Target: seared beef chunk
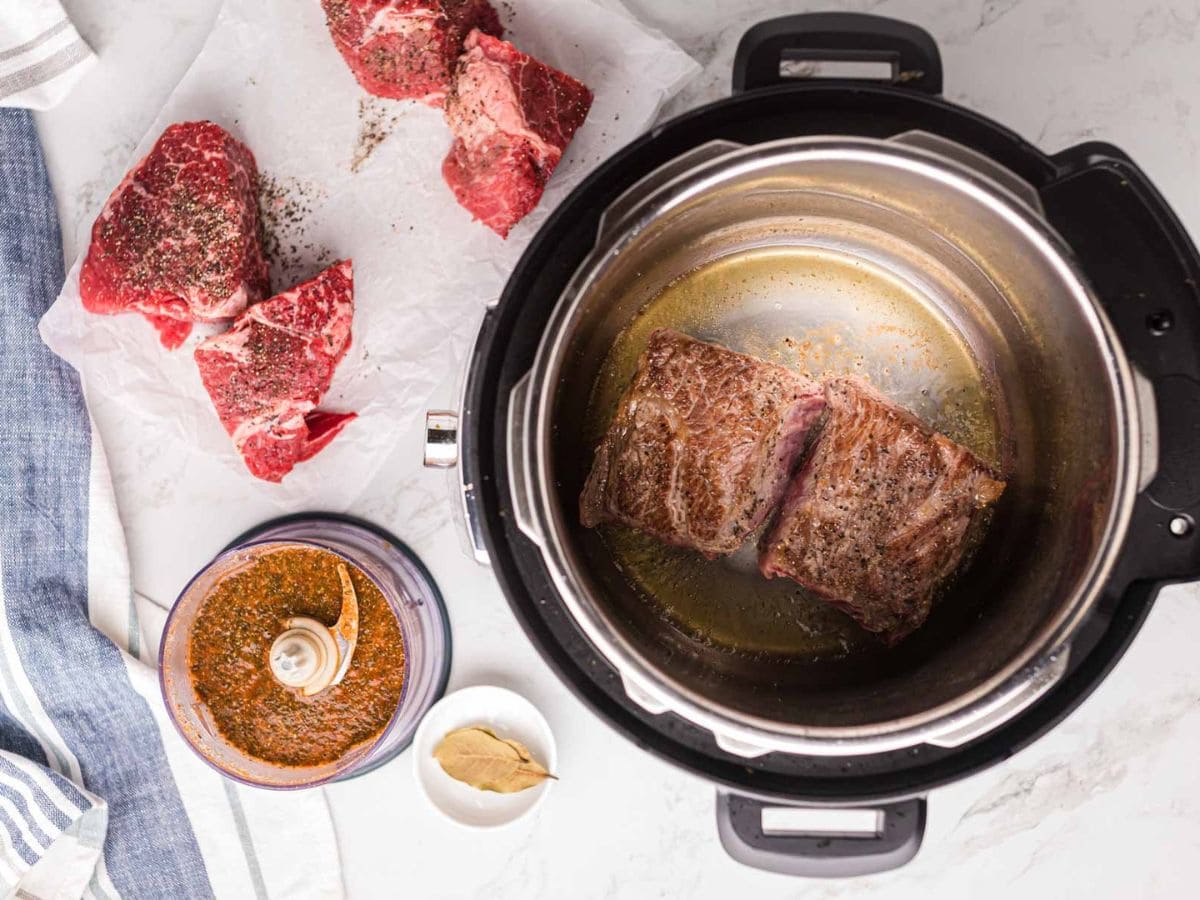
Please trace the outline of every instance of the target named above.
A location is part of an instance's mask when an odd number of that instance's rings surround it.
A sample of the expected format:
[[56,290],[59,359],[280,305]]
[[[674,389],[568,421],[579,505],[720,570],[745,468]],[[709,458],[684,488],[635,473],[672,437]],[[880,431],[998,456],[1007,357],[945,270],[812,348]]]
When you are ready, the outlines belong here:
[[777,506],[809,432],[822,413],[824,402],[821,387],[791,370],[665,329],[655,331],[597,453],[581,499],[581,520],[587,528],[613,521],[645,531],[670,544],[697,549],[710,558],[734,552]]
[[998,499],[1006,485],[967,449],[933,431],[859,381],[839,378],[826,384],[828,415],[808,459],[788,489],[783,508],[763,544],[759,567],[765,576],[786,575],[837,606],[888,643],[896,643],[917,628],[928,616],[937,586],[957,569],[970,542],[971,526],[982,511]]

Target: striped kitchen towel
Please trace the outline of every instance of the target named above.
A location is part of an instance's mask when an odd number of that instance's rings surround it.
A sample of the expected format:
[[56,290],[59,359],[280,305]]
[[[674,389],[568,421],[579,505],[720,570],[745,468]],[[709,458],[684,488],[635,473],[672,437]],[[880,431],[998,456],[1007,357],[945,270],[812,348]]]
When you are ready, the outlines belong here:
[[91,424],[77,374],[41,343],[36,324],[61,289],[64,273],[58,222],[34,124],[26,110],[0,109],[0,382],[5,403],[0,420],[0,896],[35,898],[337,897],[343,895],[335,835],[323,791],[271,792],[233,784],[194,756],[168,722],[158,689],[155,661],[160,622],[139,616],[132,597],[125,545],[101,444]]
[[3,0],[0,4],[0,106],[45,110],[55,106],[95,60],[93,52],[71,23],[58,0]]

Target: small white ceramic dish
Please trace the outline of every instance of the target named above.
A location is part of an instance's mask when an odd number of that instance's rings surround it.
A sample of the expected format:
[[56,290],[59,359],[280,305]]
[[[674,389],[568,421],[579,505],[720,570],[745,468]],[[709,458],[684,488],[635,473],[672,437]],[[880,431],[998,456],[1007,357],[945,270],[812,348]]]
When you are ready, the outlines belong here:
[[509,824],[529,814],[538,807],[554,784],[553,778],[537,786],[514,794],[503,794],[475,789],[448,776],[432,753],[446,733],[462,727],[485,726],[503,738],[511,738],[525,745],[533,757],[552,773],[557,775],[557,754],[553,735],[544,717],[528,700],[507,689],[488,685],[467,687],[445,696],[428,711],[417,729],[413,744],[415,777],[423,793],[435,809],[461,825],[473,828],[493,828]]

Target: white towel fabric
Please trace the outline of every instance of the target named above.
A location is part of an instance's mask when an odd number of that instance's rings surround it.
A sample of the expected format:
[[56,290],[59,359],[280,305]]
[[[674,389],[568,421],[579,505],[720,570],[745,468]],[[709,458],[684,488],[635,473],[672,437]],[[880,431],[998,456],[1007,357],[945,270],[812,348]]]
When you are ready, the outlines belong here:
[[[92,431],[75,375],[40,343],[35,324],[63,283],[62,254],[55,208],[32,118],[24,109],[0,108],[0,328],[0,384],[5,385],[6,414],[0,421],[0,897],[27,900],[115,900],[146,897],[334,900],[344,895],[335,834],[324,791],[271,792],[228,781],[191,752],[166,716],[156,677],[157,642],[165,613],[155,608],[140,620],[132,593],[125,543],[100,438]],[[45,109],[62,99],[95,58],[56,0],[0,0],[0,106]]]
[[132,595],[127,554],[103,448],[89,421],[77,375],[42,344],[35,325],[63,283],[63,261],[55,207],[31,116],[27,110],[0,109],[0,346],[0,383],[5,387],[5,415],[0,417],[0,897],[27,900],[116,900],[120,898],[333,900],[344,895],[333,823],[323,790],[280,792],[252,788],[226,779],[190,750],[167,717],[154,666],[165,612],[154,608],[141,620]]
[[79,78],[95,60],[95,55],[73,26],[58,0],[4,0],[0,5],[0,106],[46,110],[60,102]]

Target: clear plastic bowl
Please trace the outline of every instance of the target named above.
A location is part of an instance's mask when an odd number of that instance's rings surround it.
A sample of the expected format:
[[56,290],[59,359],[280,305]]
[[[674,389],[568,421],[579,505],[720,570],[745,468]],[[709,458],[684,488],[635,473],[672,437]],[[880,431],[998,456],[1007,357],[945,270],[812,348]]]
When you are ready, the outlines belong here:
[[[204,760],[232,779],[266,788],[293,789],[310,787],[363,774],[389,761],[408,746],[423,715],[443,694],[450,666],[451,644],[447,615],[439,591],[423,564],[403,543],[370,525],[338,516],[304,515],[270,522],[238,539],[191,580],[176,602],[167,619],[159,657],[160,685],[167,710],[184,739]],[[405,676],[398,708],[379,737],[333,762],[309,767],[275,765],[247,755],[220,736],[208,711],[193,689],[188,663],[189,633],[205,597],[222,577],[265,552],[284,546],[312,547],[333,552],[362,570],[378,587],[396,615],[403,638]]]

